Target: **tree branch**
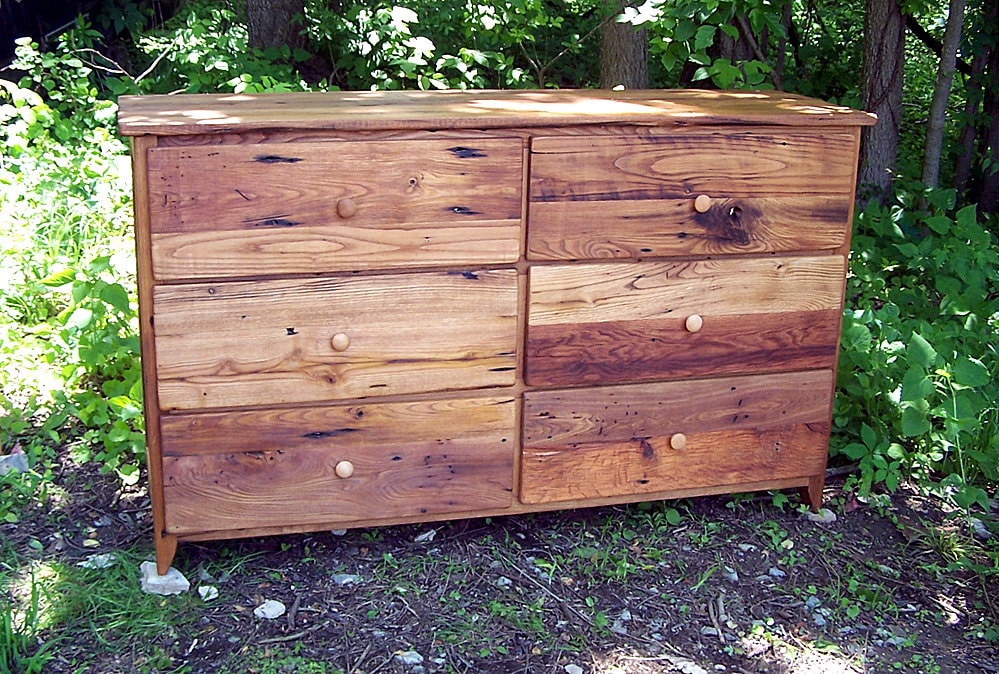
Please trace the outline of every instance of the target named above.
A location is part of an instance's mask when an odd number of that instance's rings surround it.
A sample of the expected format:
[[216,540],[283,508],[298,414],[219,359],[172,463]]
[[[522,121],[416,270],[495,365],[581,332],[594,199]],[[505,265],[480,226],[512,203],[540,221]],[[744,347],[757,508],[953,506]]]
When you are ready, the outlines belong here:
[[[904,15],[906,28],[928,48],[939,57],[942,53],[943,43],[923,28],[913,16],[909,14]],[[956,65],[956,69],[964,75],[970,76],[972,72],[971,66],[966,62],[957,58]]]

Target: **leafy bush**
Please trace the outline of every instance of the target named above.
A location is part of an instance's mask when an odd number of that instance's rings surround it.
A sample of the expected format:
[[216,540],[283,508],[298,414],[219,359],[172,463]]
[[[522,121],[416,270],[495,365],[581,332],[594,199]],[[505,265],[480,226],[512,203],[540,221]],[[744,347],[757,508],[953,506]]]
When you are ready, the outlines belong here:
[[999,429],[996,425],[999,394],[997,354],[999,319],[999,243],[977,219],[974,205],[955,210],[955,193],[951,190],[923,190],[919,185],[900,185],[897,203],[885,208],[873,203],[856,217],[838,381],[840,391],[834,415],[836,438],[833,451],[859,463],[861,471],[857,486],[864,493],[880,482],[893,490],[902,479],[912,478],[927,484],[937,481],[965,509],[976,503],[988,511],[987,493],[979,484],[999,482]]

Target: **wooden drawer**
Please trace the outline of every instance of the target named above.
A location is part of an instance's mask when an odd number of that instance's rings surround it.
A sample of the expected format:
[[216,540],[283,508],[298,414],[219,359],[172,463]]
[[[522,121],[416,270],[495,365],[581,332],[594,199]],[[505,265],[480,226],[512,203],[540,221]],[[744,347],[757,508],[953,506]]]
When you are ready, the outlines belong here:
[[522,215],[523,143],[520,139],[281,143],[266,145],[220,145],[152,148],[148,153],[150,203],[149,208],[153,275],[162,280],[210,278],[406,267],[435,264],[481,264],[513,262],[518,258]]
[[337,400],[370,396],[513,385],[516,365],[517,277],[515,269],[354,277],[161,286],[152,289],[159,400],[163,410],[212,408]]
[[528,257],[535,260],[558,259],[627,258],[836,249],[844,244],[849,231],[856,155],[856,134],[839,132],[801,134],[768,133],[731,129],[712,133],[693,133],[659,136],[545,137],[532,139]]
[[821,473],[825,467],[833,382],[832,370],[553,391],[538,391],[525,393],[520,501],[535,504],[795,478]]
[[513,397],[483,398],[236,412],[162,416],[164,489],[167,532],[177,534],[268,526],[288,526],[468,511],[483,507],[508,508],[512,502],[515,407]]
[[747,374],[777,370],[832,368],[838,344],[845,259],[831,255],[815,257],[728,259],[666,263],[605,263],[581,265],[534,266],[530,272],[529,310],[526,349],[525,379],[532,386],[563,385],[594,382],[606,383],[727,374]]

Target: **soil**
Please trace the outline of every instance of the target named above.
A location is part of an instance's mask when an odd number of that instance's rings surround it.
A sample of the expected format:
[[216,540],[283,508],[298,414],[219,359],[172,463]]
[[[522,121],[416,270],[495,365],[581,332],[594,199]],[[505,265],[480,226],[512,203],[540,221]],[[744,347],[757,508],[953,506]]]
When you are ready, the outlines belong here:
[[[974,558],[997,540],[977,544],[937,501],[905,488],[892,495],[889,508],[874,508],[845,494],[834,481],[824,495],[837,520],[823,525],[804,518],[791,494],[789,503],[777,508],[771,495],[719,497],[522,516],[181,545],[174,565],[192,581],[188,595],[146,599],[174,612],[173,625],[138,643],[129,628],[89,615],[70,627],[47,671],[54,672],[384,672],[577,672],[641,674],[655,672],[941,672],[986,673],[999,671],[996,633],[999,588],[996,577],[947,569],[947,556],[960,548]],[[122,490],[113,477],[70,465],[55,480],[65,491],[54,506],[27,510],[19,524],[0,526],[0,535],[23,557],[62,561],[67,566],[101,552],[118,551],[136,585],[121,592],[136,593],[139,582],[138,561],[151,558],[149,502],[142,487]],[[288,611],[276,620],[259,619],[252,611],[265,600],[280,600]],[[216,587],[220,596],[204,602],[195,591],[200,585]]]

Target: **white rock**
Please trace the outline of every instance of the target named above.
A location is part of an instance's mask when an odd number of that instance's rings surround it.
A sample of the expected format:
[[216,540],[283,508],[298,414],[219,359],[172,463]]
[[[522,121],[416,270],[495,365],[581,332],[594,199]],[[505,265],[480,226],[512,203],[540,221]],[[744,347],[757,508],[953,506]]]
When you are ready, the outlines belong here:
[[630,622],[633,618],[631,612],[627,609],[623,609],[620,614],[619,619],[623,622]]
[[771,567],[768,571],[768,575],[773,578],[778,579],[782,579],[786,577],[786,572],[776,567]]
[[708,674],[707,670],[690,660],[683,658],[671,658],[670,661],[677,670],[683,674]]
[[434,528],[420,534],[414,538],[414,542],[420,544],[428,543],[433,541],[437,532]]
[[405,666],[415,666],[422,665],[424,659],[422,655],[415,651],[402,651],[394,653],[394,659],[396,663]]
[[501,576],[497,579],[496,584],[499,588],[504,589],[510,588],[513,584],[512,580],[506,577]]
[[282,602],[275,600],[266,600],[254,609],[254,615],[258,618],[272,620],[280,617],[286,613],[286,607]]
[[612,624],[609,629],[613,633],[625,636],[628,634],[627,628],[621,620],[617,618]]
[[209,585],[203,585],[198,587],[197,591],[202,600],[209,601],[218,598],[219,592],[216,587]]
[[817,513],[808,510],[805,516],[809,521],[825,524],[829,524],[835,522],[837,518],[836,514],[828,508],[823,508]]
[[741,552],[749,552],[756,549],[756,545],[745,543],[741,543],[737,545]]
[[28,464],[26,456],[23,452],[15,451],[8,455],[0,457],[0,476],[5,475],[10,472],[22,473],[28,471]]
[[335,536],[341,537],[345,535],[348,531],[345,529],[340,529],[336,530],[331,530],[331,534]]
[[731,582],[735,583],[739,583],[739,576],[735,569],[729,566],[723,566],[723,574],[726,579]]
[[158,574],[155,562],[147,561],[139,565],[142,574],[141,587],[143,592],[165,596],[179,594],[186,592],[190,589],[190,583],[179,571],[172,567],[162,576]]
[[100,553],[91,555],[85,560],[77,562],[77,566],[88,569],[106,569],[115,564],[118,560],[117,554],[112,553]]
[[353,574],[335,574],[332,578],[334,583],[338,586],[346,586],[360,583],[361,579],[360,576]]
[[584,670],[579,666],[575,664],[569,664],[564,667],[567,674],[583,674]]

